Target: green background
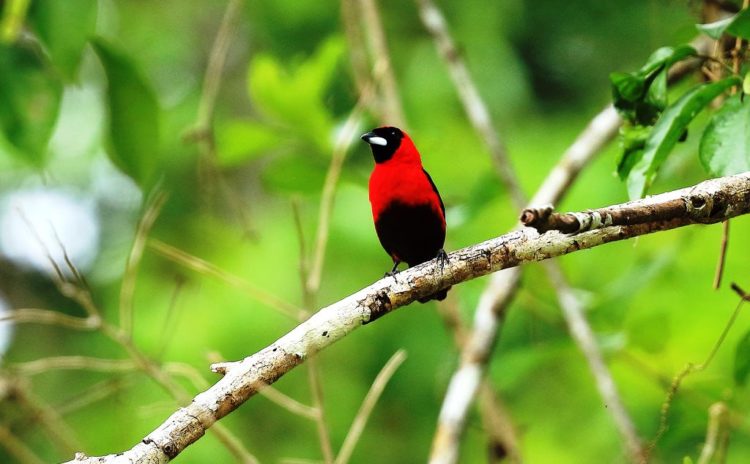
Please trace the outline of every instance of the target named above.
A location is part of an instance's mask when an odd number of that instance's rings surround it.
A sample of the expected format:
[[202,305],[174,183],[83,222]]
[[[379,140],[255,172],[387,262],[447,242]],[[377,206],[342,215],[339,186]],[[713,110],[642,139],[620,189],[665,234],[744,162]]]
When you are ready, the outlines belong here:
[[[65,189],[93,202],[101,230],[97,259],[84,273],[96,302],[108,320],[116,323],[123,272],[147,194],[156,185],[169,195],[149,237],[180,248],[297,305],[302,305],[299,240],[292,205],[297,204],[308,250],[313,246],[321,190],[336,133],[357,100],[339,2],[305,0],[245,1],[237,18],[215,108],[216,162],[201,159],[202,146],[188,136],[196,121],[208,57],[227,2],[184,1],[48,1],[31,2],[25,21],[27,32],[49,44],[41,55],[19,41],[6,41],[0,49],[0,89],[21,103],[0,109],[5,135],[0,145],[0,199],[30,186]],[[532,194],[587,122],[610,101],[609,72],[636,70],[656,47],[685,43],[694,36],[699,4],[674,1],[502,1],[440,2],[451,29],[528,194]],[[686,364],[704,361],[738,301],[728,282],[750,286],[750,220],[733,220],[723,288],[711,289],[722,226],[694,226],[575,253],[558,260],[581,299],[638,433],[647,441],[655,435],[668,383]],[[625,462],[619,437],[583,357],[569,336],[549,282],[538,265],[528,265],[496,348],[488,374],[517,428],[526,463]],[[421,462],[428,456],[442,397],[457,362],[457,350],[434,304],[408,306],[357,331],[318,356],[327,417],[334,449],[338,449],[374,377],[399,347],[409,355],[386,388],[352,457],[352,462]],[[518,215],[496,177],[488,153],[467,120],[445,68],[412,3],[389,0],[378,4],[410,132],[446,204],[448,221],[448,251],[500,235],[513,227]],[[294,322],[223,281],[185,268],[146,248],[137,276],[134,298],[136,347],[155,359],[189,364],[210,383],[209,358],[240,359],[268,345],[294,327]],[[177,408],[173,399],[144,374],[52,370],[24,380],[24,387],[56,411],[105,382],[117,382],[115,391],[90,404],[60,414],[87,455],[102,455],[131,448]],[[347,155],[334,206],[317,307],[337,301],[378,279],[391,266],[374,233],[367,195],[367,178],[373,163],[368,147],[356,140]],[[747,387],[734,384],[734,350],[750,323],[742,313],[708,370],[687,377],[673,404],[668,429],[655,449],[654,462],[680,462],[685,455],[696,459],[704,442],[709,405],[723,399],[733,411],[728,463],[750,460]],[[314,423],[257,396],[222,421],[262,462],[321,457]],[[123,359],[127,353],[101,334],[25,323],[16,327],[13,343],[3,357],[1,378],[17,380],[14,363],[70,354]],[[80,316],[83,310],[59,293],[47,275],[0,256],[0,290],[13,308],[44,308]],[[558,209],[583,210],[627,201],[626,187],[616,176],[617,143],[612,143],[582,174]],[[0,421],[47,462],[73,458],[52,442],[36,417],[6,395],[0,404]],[[697,158],[698,138],[689,138],[665,164],[651,193],[689,186],[707,178]],[[179,462],[232,462],[229,452],[210,433],[179,456]],[[461,462],[485,462],[488,444],[478,414],[471,414]],[[469,322],[487,277],[455,286],[449,297]],[[305,367],[293,370],[275,386],[306,405],[312,402]],[[361,130],[385,123],[368,114]],[[193,394],[199,391],[190,382],[177,378]],[[0,462],[13,459],[0,447]]]

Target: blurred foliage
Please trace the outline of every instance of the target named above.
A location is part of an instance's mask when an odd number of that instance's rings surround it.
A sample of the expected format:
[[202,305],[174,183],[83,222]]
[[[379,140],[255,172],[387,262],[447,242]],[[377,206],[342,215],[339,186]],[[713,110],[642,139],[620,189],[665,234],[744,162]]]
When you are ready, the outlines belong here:
[[[610,76],[615,107],[626,121],[620,132],[622,151],[618,163],[617,171],[621,179],[626,179],[631,200],[643,197],[659,170],[678,142],[684,142],[688,135],[688,126],[701,112],[729,92],[741,88],[744,93],[747,75],[743,78],[737,74],[741,69],[743,58],[736,44],[750,36],[750,10],[742,10],[732,16],[713,23],[696,25],[699,31],[716,40],[725,35],[736,42],[719,41],[715,47],[715,57],[697,57],[716,65],[706,70],[712,82],[694,85],[673,104],[669,106],[667,91],[667,73],[673,64],[698,55],[692,46],[663,47],[655,51],[638,72],[614,72]],[[736,174],[747,170],[747,135],[744,124],[750,112],[750,106],[743,105],[742,98],[731,100],[716,111],[702,136],[699,155],[704,168],[710,173],[718,176]],[[735,49],[729,52],[727,43]]]
[[[98,306],[111,324],[118,320],[121,284],[139,219],[157,187],[170,195],[149,236],[180,249],[291,304],[302,305],[300,242],[291,203],[298,205],[305,252],[313,246],[322,187],[337,134],[358,99],[349,56],[362,45],[350,43],[338,3],[307,0],[246,0],[235,23],[208,134],[195,129],[205,97],[203,81],[227,2],[74,0],[5,0],[0,21],[0,296],[13,308],[44,308],[79,317],[83,310],[56,290],[48,271],[6,257],[14,242],[4,227],[16,213],[10,194],[52,188],[89,200],[101,232],[94,265],[82,270]],[[747,104],[737,96],[706,112],[715,96],[738,83],[736,77],[705,84],[695,77],[667,91],[666,69],[692,53],[682,45],[695,36],[699,2],[653,1],[536,0],[440,2],[463,54],[491,111],[527,192],[532,193],[590,118],[611,101],[611,83],[631,125],[623,128],[624,157],[614,143],[586,169],[559,208],[577,211],[625,201],[629,193],[616,175],[628,176],[631,195],[676,189],[716,175],[747,170]],[[651,439],[658,429],[661,406],[672,378],[687,363],[705,360],[738,300],[725,284],[718,293],[710,288],[722,231],[720,226],[685,228],[565,256],[559,260],[580,295],[626,405],[642,438]],[[489,375],[519,431],[522,455],[528,463],[625,462],[618,435],[583,357],[569,337],[545,274],[534,264],[524,270],[523,286],[507,317]],[[334,449],[338,449],[374,377],[396,349],[405,348],[409,357],[384,390],[351,462],[420,462],[427,457],[443,393],[457,360],[453,339],[433,304],[402,309],[358,331],[319,355],[326,413]],[[495,175],[487,151],[468,123],[445,68],[412,3],[384,0],[378,4],[410,132],[446,202],[449,250],[499,235],[515,225],[517,215]],[[210,384],[209,358],[242,358],[268,345],[295,325],[233,279],[193,270],[147,245],[136,274],[134,345],[159,363],[183,363]],[[61,418],[77,449],[96,456],[131,448],[178,406],[157,383],[142,373],[52,369],[27,377],[14,365],[64,354],[124,359],[128,353],[104,335],[22,323],[2,360],[2,381],[15,382]],[[750,460],[747,317],[741,314],[709,368],[686,378],[672,405],[668,429],[655,448],[654,462],[677,462],[701,454],[710,404],[723,399],[732,411],[728,463]],[[340,299],[380,278],[390,265],[374,234],[367,196],[367,177],[373,163],[368,148],[356,140],[347,156],[335,200],[318,301],[321,306]],[[288,457],[320,459],[315,424],[257,396],[222,421],[263,463]],[[0,402],[0,422],[46,462],[72,458],[71,450],[45,430],[45,415],[31,414],[19,396],[8,395]],[[750,286],[750,221],[734,219],[724,279]],[[179,456],[180,462],[232,462],[230,452],[210,433]],[[488,444],[478,415],[473,415],[462,450],[462,462],[484,462]],[[453,288],[449,300],[468,321],[488,279],[478,279]],[[295,369],[275,386],[306,405],[312,403],[305,369]],[[707,33],[745,36],[744,13],[726,23],[700,28]],[[192,395],[202,389],[181,375],[175,381]],[[361,130],[387,122],[370,113]],[[1,463],[15,458],[0,445]],[[689,123],[691,136],[679,144]]]

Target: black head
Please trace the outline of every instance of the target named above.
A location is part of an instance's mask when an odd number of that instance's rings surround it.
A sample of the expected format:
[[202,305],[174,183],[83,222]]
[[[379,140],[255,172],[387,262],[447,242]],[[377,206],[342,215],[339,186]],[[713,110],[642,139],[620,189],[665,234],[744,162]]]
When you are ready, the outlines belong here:
[[395,127],[380,127],[362,135],[360,138],[370,145],[376,163],[381,163],[389,160],[394,154],[401,144],[404,134],[401,130]]

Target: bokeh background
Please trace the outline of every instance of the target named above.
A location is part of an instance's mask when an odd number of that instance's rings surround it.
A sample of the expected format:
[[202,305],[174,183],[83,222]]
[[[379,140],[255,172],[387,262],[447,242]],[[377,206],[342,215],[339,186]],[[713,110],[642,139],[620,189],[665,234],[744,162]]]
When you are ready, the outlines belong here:
[[[201,383],[216,381],[207,364],[216,359],[239,359],[265,347],[296,324],[240,286],[166,257],[163,244],[182,250],[295,306],[306,305],[300,281],[300,229],[307,251],[313,246],[323,183],[337,134],[359,98],[350,60],[362,45],[347,35],[340,2],[299,0],[239,1],[215,104],[206,115],[204,77],[227,1],[4,0],[0,54],[0,309],[41,308],[79,317],[86,313],[56,286],[47,253],[64,266],[60,242],[87,281],[94,303],[109,323],[118,324],[123,292],[134,301],[133,345],[158,366],[177,365],[184,371],[167,374],[192,397]],[[636,70],[656,47],[682,44],[695,37],[702,3],[672,0],[471,1],[439,2],[528,194],[532,193],[588,121],[610,101],[609,72]],[[750,220],[734,220],[723,288],[711,289],[722,227],[690,227],[572,254],[558,259],[580,298],[640,436],[653,439],[669,382],[686,364],[705,360],[738,301],[727,282],[750,285]],[[0,325],[0,422],[2,463],[20,459],[7,445],[17,439],[45,462],[67,460],[75,449],[97,456],[130,448],[174,411],[178,403],[159,383],[132,366],[104,369],[30,369],[27,362],[65,355],[130,360],[127,350],[99,331],[81,331],[34,323],[11,325]],[[537,265],[528,265],[496,347],[489,376],[517,429],[526,463],[626,462],[620,440],[583,357],[569,336],[547,278]],[[404,348],[409,356],[388,384],[352,457],[352,462],[420,462],[427,458],[445,386],[457,364],[457,349],[434,304],[409,306],[353,333],[317,357],[325,410],[334,450],[339,448],[373,379],[395,350]],[[501,234],[513,227],[518,215],[493,171],[489,154],[467,120],[445,68],[412,3],[384,0],[377,4],[409,130],[446,202],[449,251]],[[336,195],[316,308],[338,300],[379,279],[391,264],[375,237],[367,196],[367,179],[373,163],[368,147],[356,139],[346,157]],[[742,313],[708,368],[686,378],[672,405],[668,428],[655,449],[654,462],[681,462],[686,455],[696,459],[705,438],[709,405],[723,399],[732,411],[728,463],[750,460],[749,390],[733,380],[735,351],[750,322]],[[322,459],[314,422],[257,396],[222,421],[261,462],[279,462],[286,458]],[[572,211],[627,201],[626,189],[614,173],[618,147],[614,142],[585,170],[559,208]],[[707,177],[696,157],[697,140],[688,139],[664,167],[653,193],[691,185]],[[145,240],[142,258],[132,273],[133,292],[121,290],[140,219],[162,194],[166,200]],[[231,462],[235,457],[210,433],[179,456],[179,462]],[[473,414],[462,449],[462,462],[484,462],[489,452],[480,417]],[[453,287],[449,302],[469,321],[487,278]],[[307,371],[302,366],[281,379],[275,387],[304,404],[312,403]],[[366,110],[360,131],[386,122]],[[200,130],[209,120],[213,139]]]

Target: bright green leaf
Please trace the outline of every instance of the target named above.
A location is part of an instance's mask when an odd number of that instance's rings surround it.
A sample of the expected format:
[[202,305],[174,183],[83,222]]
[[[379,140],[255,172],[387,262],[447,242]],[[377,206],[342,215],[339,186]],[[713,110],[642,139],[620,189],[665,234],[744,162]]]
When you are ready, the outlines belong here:
[[742,89],[744,94],[750,94],[750,73],[748,73],[744,76]]
[[613,90],[616,91],[615,95],[615,99],[621,99],[627,102],[633,102],[642,97],[644,93],[645,83],[645,78],[639,76],[631,73],[617,72],[610,73],[610,80],[613,86]]
[[52,61],[66,79],[75,80],[84,47],[94,30],[96,24],[97,4],[96,0],[37,0],[32,4],[32,8],[29,14],[29,19],[49,54]]
[[217,159],[222,166],[234,166],[266,154],[284,145],[285,139],[279,132],[268,126],[252,122],[231,120],[225,124],[219,124],[216,129]]
[[658,170],[673,148],[683,135],[689,124],[701,110],[705,108],[713,99],[731,87],[742,82],[736,77],[731,77],[717,82],[697,86],[688,91],[673,105],[666,109],[655,125],[645,145],[643,155],[629,173],[627,183],[629,195],[631,199],[641,198],[654,179]]
[[746,39],[750,38],[750,10],[745,9],[731,17],[708,24],[700,24],[696,25],[697,29],[715,40],[719,40],[724,33],[737,37]]
[[748,375],[750,375],[750,330],[741,338],[737,346],[735,355],[734,366],[734,379],[737,385],[745,385],[747,381]]
[[700,159],[705,169],[713,175],[723,176],[736,174],[750,170],[750,104],[743,103],[737,95],[726,101],[722,107],[714,114],[702,137],[699,149]]
[[723,34],[725,30],[731,23],[734,19],[734,17],[730,17],[712,23],[702,24],[697,24],[696,27],[698,31],[703,33],[716,40],[720,39]]
[[691,457],[689,456],[685,456],[683,459],[683,464],[693,464],[693,461]]
[[656,108],[658,108],[660,112],[668,105],[667,90],[667,70],[662,70],[655,74],[648,89],[646,97],[646,102]]
[[697,53],[695,49],[687,44],[676,47],[663,47],[656,50],[649,58],[639,71],[630,73],[615,72],[610,75],[610,80],[612,85],[613,103],[618,112],[628,121],[637,125],[653,125],[667,105],[667,72],[673,64]]
[[620,132],[620,142],[622,150],[621,154],[617,161],[617,173],[621,180],[625,180],[633,167],[642,157],[644,148],[647,140],[652,131],[653,127],[649,126],[634,125],[626,124],[621,127]]
[[654,51],[640,71],[642,74],[647,75],[661,68],[668,69],[675,63],[697,54],[695,48],[689,45],[684,44],[676,47],[662,47]]
[[153,91],[126,54],[101,39],[95,39],[93,46],[102,63],[108,80],[107,101],[109,120],[108,130],[110,141],[109,155],[115,165],[142,186],[151,181],[158,165],[159,149],[159,106]]
[[325,102],[325,92],[334,78],[344,51],[344,42],[338,39],[327,40],[311,57],[289,70],[282,66],[276,58],[269,55],[259,55],[251,62],[248,75],[248,87],[251,98],[263,115],[277,124],[286,128],[289,133],[288,137],[301,140],[320,154],[330,154],[332,147],[332,134],[335,122]]
[[17,150],[16,154],[24,160],[37,167],[42,167],[46,159],[47,145],[56,121],[62,97],[62,84],[49,70],[48,65],[42,62],[39,54],[18,45],[8,47],[0,46],[0,131],[9,144]]
[[0,13],[2,13],[0,20],[0,43],[8,44],[14,42],[23,28],[30,0],[8,0],[4,2],[0,1]]

